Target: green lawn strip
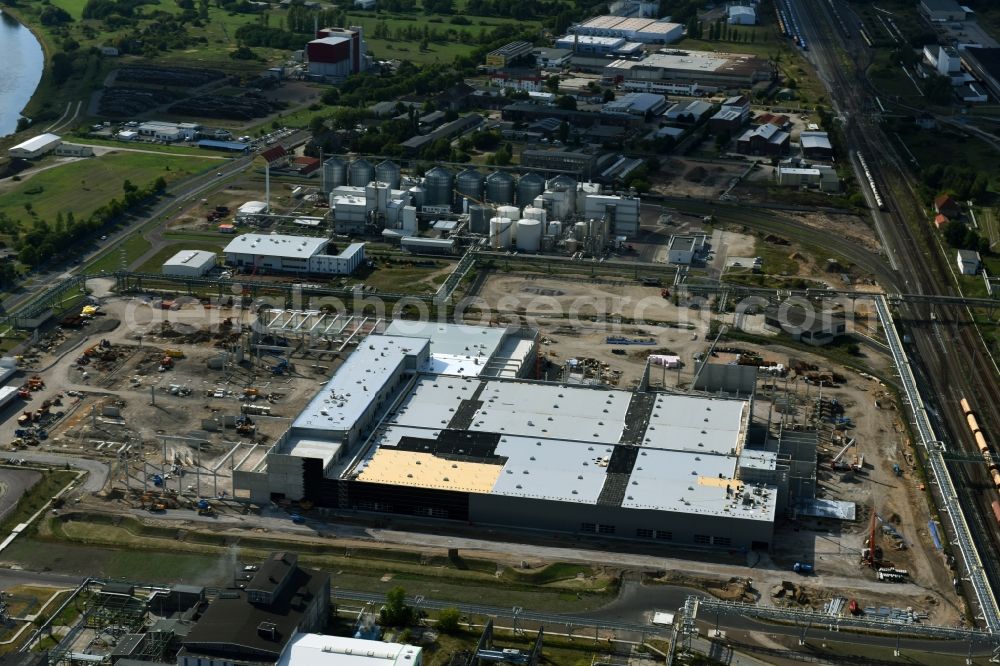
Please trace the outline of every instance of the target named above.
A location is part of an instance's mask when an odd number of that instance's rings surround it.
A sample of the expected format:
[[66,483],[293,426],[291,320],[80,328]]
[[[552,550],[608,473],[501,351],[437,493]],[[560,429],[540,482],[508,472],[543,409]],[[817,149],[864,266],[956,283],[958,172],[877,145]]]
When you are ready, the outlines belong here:
[[77,476],[76,472],[60,470],[41,472],[41,477],[18,501],[14,509],[0,525],[0,533],[8,534],[19,524],[25,522]]
[[163,156],[144,153],[120,152],[61,164],[26,178],[15,187],[0,196],[0,212],[23,222],[38,218],[52,223],[60,212],[64,217],[71,212],[78,219],[85,218],[113,198],[120,198],[123,194],[123,184],[126,179],[139,188],[145,187],[161,176],[169,183],[216,167],[216,161],[202,158],[174,159],[165,160]]
[[[550,610],[582,610],[606,604],[616,590],[615,581],[607,576],[598,576],[587,566],[555,564],[526,575],[519,571],[496,578],[496,563],[483,560],[450,560],[444,556],[427,556],[404,550],[353,548],[347,551],[335,542],[325,543],[260,538],[240,539],[236,536],[189,530],[179,542],[177,529],[145,527],[133,519],[125,519],[117,526],[95,514],[88,514],[88,521],[54,519],[48,522],[44,542],[52,546],[51,552],[45,550],[36,538],[35,546],[13,554],[8,558],[41,557],[35,567],[46,565],[58,570],[68,566],[67,554],[77,550],[82,560],[100,562],[104,575],[118,576],[119,566],[131,565],[131,560],[109,559],[104,552],[115,547],[126,549],[131,553],[147,552],[147,559],[158,560],[162,550],[169,550],[172,558],[191,557],[201,562],[212,557],[232,568],[227,553],[238,547],[241,559],[255,560],[278,548],[297,549],[303,562],[336,573],[334,585],[348,589],[367,589],[384,592],[400,584],[410,593],[459,602],[471,602],[487,597],[493,605],[521,605]],[[567,585],[567,579],[575,583],[577,572],[589,577],[577,585]],[[215,572],[220,581],[233,574],[223,568]],[[165,576],[151,574],[144,580],[161,581]],[[149,552],[157,553],[156,557],[148,557]]]
[[86,266],[84,272],[88,274],[103,272],[114,272],[131,266],[131,264],[151,248],[151,243],[138,233],[134,233],[122,242],[110,248]]
[[118,149],[123,153],[138,151],[147,151],[151,153],[159,153],[205,159],[215,158],[216,163],[230,156],[219,152],[200,149],[195,146],[183,145],[170,145],[140,142],[125,142],[112,139],[106,139],[90,135],[84,132],[77,135],[63,138],[70,142],[84,145],[103,146]]

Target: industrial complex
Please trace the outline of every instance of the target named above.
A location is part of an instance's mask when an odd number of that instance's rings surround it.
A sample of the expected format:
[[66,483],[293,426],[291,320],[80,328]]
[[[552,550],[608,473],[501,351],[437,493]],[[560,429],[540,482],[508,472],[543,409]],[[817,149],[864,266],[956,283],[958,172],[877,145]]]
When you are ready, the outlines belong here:
[[788,467],[776,450],[750,444],[754,386],[738,397],[663,394],[534,381],[536,341],[532,331],[399,321],[364,339],[274,446],[261,469],[235,474],[235,491],[255,502],[289,500],[353,511],[386,513],[568,533],[588,533],[628,539],[650,539],[690,545],[765,550],[770,547],[775,520],[788,502]]

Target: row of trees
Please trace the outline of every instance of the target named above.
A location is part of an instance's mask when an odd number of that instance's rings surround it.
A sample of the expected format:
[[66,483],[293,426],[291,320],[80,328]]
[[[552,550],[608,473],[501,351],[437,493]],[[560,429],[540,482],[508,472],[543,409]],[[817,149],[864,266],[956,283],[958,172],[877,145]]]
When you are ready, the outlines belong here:
[[[83,220],[77,220],[71,211],[65,216],[58,212],[53,222],[37,218],[28,226],[23,226],[8,216],[0,214],[0,232],[16,237],[15,245],[20,263],[35,267],[56,256],[67,255],[77,250],[81,244],[87,242],[97,231],[110,224],[118,222],[127,212],[145,204],[165,191],[167,183],[162,176],[146,187],[140,188],[126,179],[123,183],[123,193],[121,198],[113,198]],[[32,214],[29,203],[25,209]]]
[[989,175],[970,166],[958,165],[950,165],[946,166],[936,163],[928,166],[921,171],[921,181],[926,187],[926,192],[934,194],[942,191],[946,191],[963,200],[980,200],[986,193],[990,183]]
[[694,39],[703,39],[711,41],[747,42],[752,43],[756,41],[756,31],[751,29],[745,31],[728,24],[723,18],[709,24],[706,32],[705,25],[694,16],[687,23],[687,35]]

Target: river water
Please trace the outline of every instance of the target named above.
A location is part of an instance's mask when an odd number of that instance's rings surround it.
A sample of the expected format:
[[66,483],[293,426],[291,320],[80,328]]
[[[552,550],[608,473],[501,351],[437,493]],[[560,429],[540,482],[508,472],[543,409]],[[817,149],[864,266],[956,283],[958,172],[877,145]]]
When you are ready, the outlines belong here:
[[8,135],[15,131],[21,110],[26,106],[40,81],[44,65],[43,50],[34,35],[26,28],[9,16],[0,12],[0,55],[3,59],[0,69],[0,137]]

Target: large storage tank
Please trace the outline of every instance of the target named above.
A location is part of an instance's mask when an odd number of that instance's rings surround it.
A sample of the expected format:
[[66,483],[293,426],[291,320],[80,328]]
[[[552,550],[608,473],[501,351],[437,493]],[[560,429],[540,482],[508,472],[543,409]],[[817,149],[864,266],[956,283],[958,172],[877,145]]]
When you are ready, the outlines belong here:
[[562,222],[557,220],[553,220],[548,222],[547,229],[547,234],[553,236],[557,237],[561,235],[562,229]]
[[519,206],[524,207],[531,204],[532,201],[544,191],[545,187],[545,181],[543,177],[536,173],[532,172],[522,176],[519,180],[516,187],[516,202]]
[[513,219],[517,219],[521,217],[520,208],[514,206],[507,205],[497,207],[497,216],[502,217],[507,217]]
[[544,208],[538,208],[533,206],[529,206],[523,209],[523,218],[533,219],[542,222],[546,222],[546,212]]
[[453,200],[454,178],[453,174],[445,168],[439,166],[431,169],[425,174],[424,186],[425,194],[425,205],[430,206],[438,206],[451,205]]
[[561,174],[548,180],[545,184],[545,189],[552,191],[567,191],[572,192],[575,200],[577,185],[577,181],[568,175]]
[[321,177],[321,182],[322,192],[327,193],[331,192],[334,188],[347,185],[347,163],[343,160],[337,157],[332,157],[323,162]]
[[509,248],[511,241],[512,229],[514,222],[510,218],[492,217],[489,223],[489,236],[491,248],[500,249]]
[[514,203],[515,183],[514,177],[510,173],[499,171],[494,171],[487,175],[485,182],[485,196],[486,200],[492,203],[509,205]]
[[477,204],[474,204],[469,206],[469,229],[471,233],[484,234],[488,233],[489,227],[489,220],[491,216],[491,210],[489,207]]
[[580,221],[575,224],[573,228],[573,234],[574,238],[578,241],[584,240],[587,236],[589,227],[588,223],[584,221]]
[[348,184],[352,186],[361,187],[365,186],[370,182],[375,180],[375,171],[373,165],[367,160],[362,158],[354,161],[350,164],[348,171]]
[[517,236],[516,247],[520,251],[536,253],[540,250],[543,222],[537,219],[523,218],[517,222]]
[[412,205],[418,209],[424,206],[426,197],[426,193],[423,187],[415,185],[408,190],[411,199]]
[[470,199],[470,203],[475,203],[483,200],[483,177],[480,171],[470,168],[463,171],[457,176],[455,189],[458,191],[459,202],[463,196]]
[[400,166],[389,160],[385,160],[375,167],[375,176],[378,181],[388,183],[392,189],[398,189],[400,184],[401,174]]

